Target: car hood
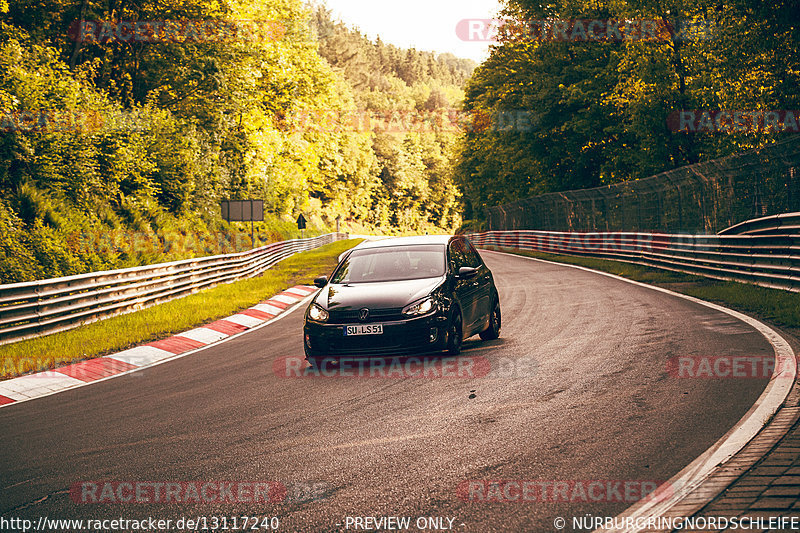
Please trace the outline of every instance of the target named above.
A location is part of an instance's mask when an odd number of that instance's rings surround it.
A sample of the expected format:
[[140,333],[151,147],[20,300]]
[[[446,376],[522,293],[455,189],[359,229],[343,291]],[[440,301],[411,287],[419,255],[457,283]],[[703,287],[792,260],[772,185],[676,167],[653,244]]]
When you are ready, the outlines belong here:
[[394,308],[400,308],[428,295],[439,285],[444,281],[442,277],[432,278],[386,282],[347,284],[330,284],[323,289],[316,299],[317,303],[330,310],[345,310],[367,308],[373,309]]

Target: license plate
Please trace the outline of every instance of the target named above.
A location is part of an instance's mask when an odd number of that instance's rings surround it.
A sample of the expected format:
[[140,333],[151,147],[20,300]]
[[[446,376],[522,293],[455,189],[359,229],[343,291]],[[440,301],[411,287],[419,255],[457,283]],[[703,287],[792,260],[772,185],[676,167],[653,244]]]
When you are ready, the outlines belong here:
[[344,336],[373,335],[379,335],[383,333],[383,324],[371,324],[369,325],[361,325],[345,326],[343,330]]

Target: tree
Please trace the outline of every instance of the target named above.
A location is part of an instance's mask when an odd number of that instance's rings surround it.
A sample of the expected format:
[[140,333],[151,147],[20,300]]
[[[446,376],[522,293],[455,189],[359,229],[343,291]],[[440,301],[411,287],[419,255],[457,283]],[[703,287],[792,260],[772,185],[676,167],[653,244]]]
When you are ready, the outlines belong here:
[[526,0],[506,0],[504,15],[518,21],[549,19],[553,21],[598,20],[652,21],[657,29],[657,38],[596,40],[515,39],[512,33],[492,51],[490,58],[477,69],[467,86],[465,108],[476,117],[494,117],[496,124],[505,113],[522,112],[532,119],[521,128],[492,128],[469,132],[460,145],[457,176],[465,197],[467,216],[482,217],[485,207],[541,193],[575,189],[640,178],[666,170],[758,146],[776,139],[779,134],[753,130],[723,134],[701,134],[672,131],[669,118],[682,109],[793,109],[797,103],[799,29],[792,18],[795,1],[768,5],[752,0],[739,0],[725,4],[702,0],[628,0],[621,2],[559,1],[547,4]]

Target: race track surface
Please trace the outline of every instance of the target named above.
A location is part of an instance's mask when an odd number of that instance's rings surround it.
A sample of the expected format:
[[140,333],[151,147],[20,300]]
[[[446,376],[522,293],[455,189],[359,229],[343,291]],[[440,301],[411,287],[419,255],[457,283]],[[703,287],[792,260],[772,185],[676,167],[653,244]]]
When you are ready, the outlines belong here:
[[[276,374],[276,361],[302,356],[301,309],[275,323],[193,355],[129,375],[0,410],[0,517],[90,518],[279,516],[279,531],[343,531],[348,516],[410,516],[413,520],[425,516],[454,518],[453,531],[552,531],[556,516],[615,515],[633,502],[531,501],[493,502],[465,501],[458,490],[471,480],[588,481],[595,480],[666,481],[725,434],[747,411],[767,384],[765,379],[681,379],[666,371],[669,359],[679,356],[771,356],[772,348],[758,332],[727,315],[675,297],[590,272],[483,251],[500,291],[503,320],[501,339],[484,343],[475,337],[465,343],[462,358],[492,368],[488,375],[440,378],[318,377],[291,380]],[[289,489],[288,499],[277,503],[77,504],[69,497],[70,486],[83,481],[278,481]]]

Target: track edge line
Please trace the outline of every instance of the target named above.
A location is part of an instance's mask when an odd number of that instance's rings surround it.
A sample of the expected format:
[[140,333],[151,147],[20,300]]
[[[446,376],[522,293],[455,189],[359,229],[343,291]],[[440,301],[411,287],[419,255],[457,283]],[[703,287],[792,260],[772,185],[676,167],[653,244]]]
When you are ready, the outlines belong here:
[[[784,338],[769,326],[756,319],[729,308],[697,298],[609,273],[577,265],[562,263],[505,252],[490,250],[481,250],[497,254],[508,255],[534,261],[581,270],[605,276],[683,299],[727,314],[751,326],[767,339],[775,353],[775,374],[754,404],[736,424],[711,447],[662,485],[672,489],[670,497],[665,499],[654,498],[641,500],[615,517],[615,523],[629,521],[646,523],[648,518],[662,516],[689,497],[694,496],[692,500],[696,513],[734,482],[708,487],[707,481],[761,432],[784,404],[797,378],[797,361],[795,352]],[[620,529],[598,529],[594,531],[615,531],[619,533],[637,533],[646,529],[633,527]],[[778,369],[790,372],[790,376],[782,375],[778,378]],[[661,492],[657,490],[652,494],[659,496]],[[702,496],[696,494],[704,488]]]

